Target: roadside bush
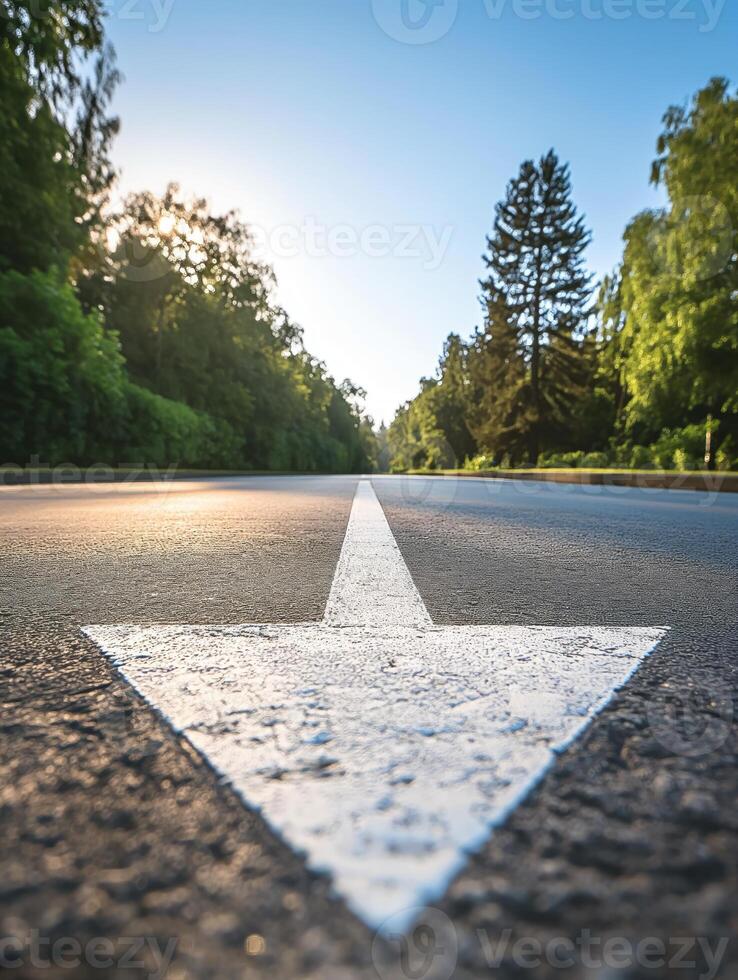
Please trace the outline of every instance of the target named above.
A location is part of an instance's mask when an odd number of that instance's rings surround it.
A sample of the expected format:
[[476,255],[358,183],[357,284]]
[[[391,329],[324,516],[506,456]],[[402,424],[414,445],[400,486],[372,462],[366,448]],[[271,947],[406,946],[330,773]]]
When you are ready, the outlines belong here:
[[716,465],[717,469],[723,471],[738,470],[738,454],[736,453],[732,438],[728,436],[721,445],[716,454]]
[[563,461],[563,454],[556,452],[544,452],[539,455],[538,464],[538,468],[561,468],[566,465]]
[[656,466],[662,469],[695,470],[704,467],[705,435],[705,424],[693,424],[680,429],[665,429],[651,447],[651,455]]
[[99,315],[84,313],[73,290],[55,271],[25,275],[12,271],[0,275],[0,462],[26,465],[34,455],[43,466],[71,462],[81,465],[103,462],[113,465],[129,462],[164,466],[175,464],[202,467],[242,467],[244,451],[240,439],[227,423],[193,410],[183,404],[159,396],[128,381],[116,334],[104,329]]
[[638,445],[633,446],[630,458],[629,467],[633,469],[651,469],[654,465],[652,453],[648,447]]
[[607,468],[610,464],[609,458],[607,454],[602,452],[592,452],[584,455],[580,463],[580,466],[585,468],[602,469]]
[[538,465],[539,468],[576,468],[582,465],[585,454],[582,450],[572,452],[553,452],[543,453],[539,456]]
[[226,422],[196,411],[183,404],[160,396],[146,389],[127,382],[125,387],[126,405],[125,426],[121,444],[118,448],[117,462],[144,463],[157,466],[178,465],[199,468],[240,468],[244,466],[243,449],[236,434]]
[[33,454],[49,465],[67,461],[90,462],[120,436],[125,414],[124,369],[116,335],[105,331],[97,314],[85,315],[70,285],[53,270],[45,273],[35,271],[27,275],[12,271],[0,274],[0,409],[3,421],[0,430],[0,456],[3,462],[27,463]]
[[618,443],[614,438],[610,440],[608,454],[611,466],[617,468],[628,468],[631,464],[631,459],[633,451],[633,446],[629,441]]
[[607,453],[597,452],[585,453],[581,451],[563,452],[549,452],[540,454],[537,467],[546,469],[553,468],[605,468],[611,464]]
[[471,458],[467,458],[464,463],[464,469],[471,471],[482,471],[496,468],[496,464],[494,458],[490,455],[484,454],[480,454]]
[[[665,429],[651,446],[634,445],[630,451],[629,466],[634,469],[658,469],[684,471],[704,469],[704,458],[706,426],[703,422],[676,429]],[[716,463],[719,469],[729,467],[731,462],[731,452],[730,439],[726,439],[716,454]],[[619,461],[626,447],[613,450],[613,455]],[[717,431],[719,422],[712,422],[713,434]]]

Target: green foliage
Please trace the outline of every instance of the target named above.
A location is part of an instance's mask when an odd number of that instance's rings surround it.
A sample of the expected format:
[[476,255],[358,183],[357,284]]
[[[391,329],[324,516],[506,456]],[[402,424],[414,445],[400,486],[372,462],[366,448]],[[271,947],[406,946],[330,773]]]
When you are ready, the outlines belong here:
[[458,467],[459,462],[475,451],[476,443],[467,424],[471,403],[470,383],[467,364],[468,350],[457,334],[449,334],[439,363],[437,379],[422,379],[420,394],[399,411],[387,432],[390,467],[394,472],[410,469],[446,469]]
[[698,425],[690,425],[680,429],[665,429],[651,446],[650,451],[653,462],[657,467],[663,469],[694,470],[703,466],[705,449],[705,427]]
[[0,275],[0,405],[4,422],[0,434],[0,457],[3,461],[28,462],[31,453],[50,465],[72,461],[87,465],[102,460],[120,463],[144,462],[161,466],[176,464],[203,467],[246,466],[246,462],[239,453],[239,440],[228,424],[129,383],[116,336],[103,328],[99,314],[84,314],[72,287],[64,282],[53,272],[24,275],[13,271]]
[[104,450],[125,409],[123,361],[116,336],[103,330],[99,315],[83,313],[72,288],[53,271],[45,273],[36,272],[26,275],[13,271],[0,274],[0,400],[3,422],[0,438],[0,454],[4,461],[27,460],[32,452],[51,462],[89,460]]
[[463,459],[508,462],[536,461],[540,449],[574,439],[598,418],[611,412],[607,397],[594,389],[595,350],[586,333],[590,284],[582,256],[590,238],[571,200],[569,172],[552,151],[536,163],[527,160],[508,187],[505,200],[497,206],[493,236],[487,239],[486,279],[481,283],[485,322],[467,345],[454,333],[447,340],[436,379],[421,382],[421,393],[399,411],[389,431],[392,468],[448,468]]
[[653,468],[653,457],[649,448],[637,445],[632,448],[629,465],[634,469],[648,469]]
[[369,470],[376,460],[376,439],[360,409],[363,393],[347,382],[339,386],[303,347],[300,330],[268,302],[273,273],[253,260],[250,233],[234,213],[211,215],[205,200],[185,201],[171,184],[161,198],[147,192],[130,196],[119,213],[101,217],[114,174],[108,151],[119,124],[106,112],[119,79],[112,50],[104,44],[101,3],[95,0],[45,0],[41,17],[37,5],[0,0],[0,376],[4,422],[0,450],[6,460],[20,462],[37,455],[47,462],[147,462],[152,464],[341,471]]
[[[680,428],[664,429],[656,440],[648,446],[636,445],[632,447],[629,462],[630,466],[641,469],[694,470],[704,468],[705,443],[706,439],[706,425],[691,424]],[[711,426],[713,433],[717,433],[720,424],[714,421]],[[721,458],[724,463],[730,462],[726,453]]]
[[571,200],[571,184],[568,170],[551,151],[537,163],[525,160],[517,177],[509,183],[505,199],[497,205],[493,236],[487,239],[486,278],[482,283],[485,326],[474,340],[472,373],[481,411],[470,425],[481,447],[496,454],[506,452],[519,459],[524,455],[534,464],[542,447],[565,438],[571,426],[572,405],[582,397],[589,372],[583,341],[591,292],[590,279],[585,270],[583,255],[591,237]]
[[582,466],[585,457],[585,453],[581,451],[575,451],[563,453],[550,451],[542,453],[539,457],[538,462],[538,468],[576,468]]
[[401,472],[411,469],[440,469],[454,468],[457,464],[457,460],[449,443],[439,425],[435,412],[433,393],[436,383],[425,381],[425,389],[421,394],[398,411],[388,431],[388,442],[390,454],[390,467],[392,472]]
[[35,104],[36,92],[20,71],[11,51],[4,43],[0,48],[0,270],[13,268],[25,272],[35,268],[47,268],[55,262],[65,264],[69,256],[82,242],[81,228],[74,222],[81,210],[75,196],[79,179],[70,156],[68,135],[47,103]]
[[117,213],[102,218],[114,174],[108,151],[119,124],[107,113],[119,76],[103,35],[101,0],[44,0],[42,17],[36,4],[0,0],[0,405],[3,415],[0,450],[5,460],[107,461],[314,471],[366,471],[378,465],[402,469],[505,466],[537,460],[544,466],[621,466],[688,469],[704,465],[706,420],[715,418],[712,447],[716,466],[735,465],[738,445],[738,101],[722,78],[711,81],[687,107],[667,111],[651,178],[669,194],[666,208],[637,215],[626,230],[622,266],[599,287],[597,333],[590,331],[590,281],[583,262],[590,235],[572,202],[569,172],[552,151],[536,163],[526,160],[498,207],[485,258],[484,322],[468,342],[450,333],[435,378],[423,380],[418,394],[377,437],[361,409],[363,393],[348,382],[337,384],[303,346],[301,330],[270,301],[273,273],[253,259],[250,232],[234,213],[213,216],[204,200],[185,201],[174,184],[162,195],[132,194]]
[[620,287],[624,317],[620,345],[627,353],[621,371],[629,396],[625,417],[631,431],[654,436],[663,429],[684,424],[685,420],[702,420],[709,414],[727,420],[726,432],[735,428],[738,402],[738,99],[730,95],[725,80],[714,80],[696,96],[690,109],[671,109],[665,116],[665,130],[658,143],[661,155],[654,165],[654,181],[665,184],[670,204],[663,212],[644,212],[627,229]]
[[121,447],[116,458],[119,463],[145,463],[158,466],[178,465],[199,468],[240,468],[248,466],[241,453],[238,436],[225,421],[214,419],[203,413],[196,412],[183,404],[163,398],[146,389],[127,382],[125,389],[126,402]]
[[281,310],[269,306],[271,271],[252,260],[250,232],[234,215],[212,216],[204,200],[183,200],[176,185],[170,185],[161,199],[149,193],[129,196],[122,211],[110,219],[112,247],[98,251],[98,264],[87,269],[78,286],[86,308],[103,310],[106,324],[119,335],[132,379],[139,385],[223,421],[236,436],[232,463],[262,469],[341,472],[370,470],[375,456],[373,433],[359,411],[363,393],[348,382],[336,386],[322,365],[303,348],[301,333]]
[[585,453],[580,464],[581,467],[591,469],[604,468],[608,467],[610,462],[607,454],[603,452],[592,452],[588,453]]
[[482,453],[469,458],[465,461],[464,468],[466,470],[477,472],[489,470],[497,468],[494,458],[486,454]]
[[[651,445],[615,446],[608,452],[589,452],[577,451],[565,453],[550,452],[541,454],[538,465],[542,468],[595,468],[626,467],[635,469],[698,470],[704,465],[705,439],[705,425],[689,425],[679,429],[665,429]],[[723,458],[723,462],[730,462],[727,453]],[[717,426],[713,423],[713,431],[717,431]]]
[[738,470],[738,451],[732,437],[723,440],[723,441],[716,454],[716,468],[721,471],[733,471]]
[[452,333],[446,339],[438,368],[438,383],[428,390],[428,399],[435,418],[437,430],[443,433],[443,438],[446,444],[442,452],[447,457],[452,456],[456,462],[464,459],[476,451],[476,441],[470,431],[468,422],[471,406],[471,385],[468,366],[469,350],[458,335]]
[[[690,107],[668,110],[651,179],[667,188],[668,206],[637,215],[626,229],[623,260],[615,274],[604,279],[597,294],[597,331],[588,330],[589,281],[583,270],[583,256],[589,237],[571,202],[568,172],[551,153],[538,164],[526,161],[497,208],[494,231],[487,243],[487,278],[482,282],[485,323],[462,349],[461,373],[466,375],[455,402],[475,443],[466,453],[469,468],[509,462],[518,466],[536,458],[542,467],[616,467],[686,469],[705,467],[705,432],[713,417],[712,464],[724,469],[735,465],[738,442],[738,100],[723,79],[715,79],[696,95]],[[425,384],[416,399],[402,407],[390,429],[394,467],[442,465],[433,450],[455,431],[434,405],[434,389]]]
[[[112,55],[102,49],[103,4],[97,0],[45,0],[41,3],[22,3],[0,0],[0,268],[26,272],[55,265],[62,269],[83,245],[113,175],[106,158],[109,143],[117,128],[117,120],[108,118],[106,110],[118,77],[112,65]],[[97,58],[91,72],[87,59]],[[68,119],[74,119],[74,128],[68,129]]]
[[15,0],[0,0],[0,38],[4,47],[13,54],[19,69],[27,79],[32,80],[40,97],[57,107],[68,104],[80,87],[80,68],[86,56],[99,50],[103,42],[103,28],[104,4],[99,0],[29,0],[22,2]]

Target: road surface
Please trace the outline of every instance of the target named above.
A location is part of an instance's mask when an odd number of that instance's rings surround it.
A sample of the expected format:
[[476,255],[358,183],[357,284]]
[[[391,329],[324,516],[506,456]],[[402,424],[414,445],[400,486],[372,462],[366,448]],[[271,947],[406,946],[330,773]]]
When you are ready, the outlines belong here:
[[[81,628],[87,625],[307,623],[323,618],[357,485],[357,477],[254,478],[107,486],[11,487],[1,489],[3,659],[0,668],[2,783],[0,802],[0,940],[35,933],[41,942],[68,937],[84,948],[81,964],[59,976],[132,976],[121,960],[121,937],[148,938],[136,952],[149,974],[167,964],[169,977],[483,977],[500,959],[496,977],[735,976],[738,915],[738,815],[734,694],[738,684],[738,497],[685,492],[565,486],[466,479],[375,477],[372,484],[425,608],[438,626],[668,627],[670,631],[626,686],[456,876],[430,914],[450,926],[453,949],[432,950],[424,974],[377,945],[372,929],[350,912],[325,875],[316,874],[124,680]],[[0,950],[19,976],[52,976],[8,941]],[[90,942],[105,936],[116,943],[113,957],[90,956]],[[176,939],[172,962],[159,953]],[[423,954],[421,933],[411,954]]]

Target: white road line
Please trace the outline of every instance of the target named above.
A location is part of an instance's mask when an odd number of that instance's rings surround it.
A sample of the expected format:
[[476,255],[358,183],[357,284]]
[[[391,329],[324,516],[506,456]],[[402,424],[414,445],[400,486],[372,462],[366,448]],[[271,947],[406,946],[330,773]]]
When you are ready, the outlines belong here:
[[398,547],[372,486],[367,479],[358,484],[343,544],[324,616],[324,623],[333,626],[387,627],[391,626],[430,627],[432,622]]
[[305,855],[310,867],[329,872],[338,891],[357,914],[375,928],[392,915],[394,928],[405,909],[409,926],[413,907],[438,899],[471,850],[479,847],[548,770],[556,755],[575,740],[660,641],[666,630],[653,628],[434,626],[417,591],[369,482],[359,483],[323,623],[226,626],[93,626],[85,630],[147,701],[201,752],[251,807],[257,808],[288,844]]

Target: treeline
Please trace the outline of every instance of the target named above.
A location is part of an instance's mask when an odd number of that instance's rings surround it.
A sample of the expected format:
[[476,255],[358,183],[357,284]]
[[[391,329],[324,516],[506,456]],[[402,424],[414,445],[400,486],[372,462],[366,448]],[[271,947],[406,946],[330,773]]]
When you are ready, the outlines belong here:
[[650,180],[668,193],[668,207],[639,213],[625,230],[623,259],[615,272],[596,287],[586,269],[586,250],[591,237],[572,200],[569,172],[552,151],[537,162],[525,161],[498,206],[484,257],[485,274],[480,283],[483,323],[468,341],[453,333],[447,339],[435,378],[422,380],[419,394],[400,409],[383,438],[392,469],[513,466],[657,467],[670,469],[735,468],[738,462],[738,103],[724,79],[715,79],[686,107],[667,111]]
[[115,212],[109,202],[115,175],[108,155],[119,124],[108,110],[119,76],[103,30],[102,0],[52,0],[41,5],[0,0],[0,462],[25,463],[35,457],[47,463],[141,463],[203,467],[317,471],[362,471],[372,468],[376,437],[359,408],[362,392],[347,382],[339,386],[303,347],[301,332],[271,300],[272,271],[254,262],[248,228],[233,214],[213,216],[204,200],[187,201],[172,184],[162,197],[135,193]]

